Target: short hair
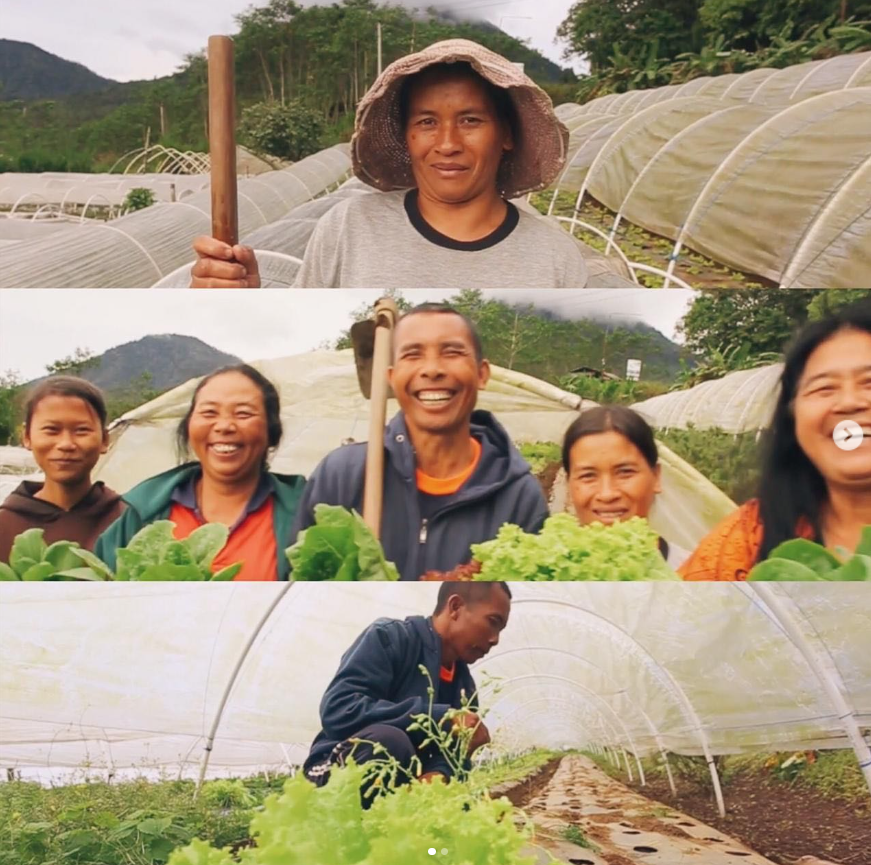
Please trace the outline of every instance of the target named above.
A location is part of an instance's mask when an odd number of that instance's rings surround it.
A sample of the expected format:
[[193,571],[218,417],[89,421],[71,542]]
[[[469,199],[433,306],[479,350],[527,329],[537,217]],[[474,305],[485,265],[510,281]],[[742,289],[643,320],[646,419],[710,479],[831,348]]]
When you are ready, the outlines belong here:
[[[179,423],[176,430],[176,446],[179,458],[183,460],[189,456],[189,424],[199,395],[204,386],[217,377],[229,373],[241,373],[257,386],[263,396],[267,425],[267,449],[276,448],[282,438],[283,430],[280,414],[280,400],[278,392],[274,384],[257,370],[248,364],[237,364],[220,368],[204,377],[198,384],[192,396],[190,404],[186,413]],[[263,467],[266,468],[266,457],[264,456]]]
[[605,405],[595,407],[582,412],[569,427],[565,434],[562,449],[563,466],[566,473],[570,473],[570,454],[575,443],[583,437],[612,431],[621,434],[637,448],[652,469],[658,465],[658,450],[653,431],[648,423],[635,411],[625,406]]
[[405,130],[409,118],[412,89],[425,76],[440,73],[475,78],[482,83],[495,110],[497,118],[508,126],[513,137],[517,140],[520,129],[518,113],[513,99],[507,89],[496,86],[478,73],[469,62],[460,61],[452,63],[444,62],[430,65],[416,73],[406,76],[401,82],[398,99],[401,128]]
[[433,302],[427,302],[418,305],[401,315],[394,328],[394,351],[395,349],[395,334],[400,323],[410,317],[423,314],[449,314],[459,317],[465,325],[471,337],[476,360],[479,365],[484,361],[484,354],[482,340],[475,324],[470,318],[448,304]]
[[82,400],[92,408],[100,421],[101,429],[105,430],[107,422],[107,410],[104,397],[100,389],[87,380],[76,376],[62,375],[56,375],[48,378],[34,386],[28,395],[25,405],[25,432],[29,433],[31,421],[37,406],[42,400],[50,396],[59,396],[77,398]]
[[470,605],[482,600],[491,593],[493,587],[497,586],[503,590],[509,599],[512,599],[512,593],[505,582],[497,581],[488,582],[480,581],[444,581],[440,586],[434,615],[438,614],[446,608],[449,598],[453,595],[461,596],[466,604]]

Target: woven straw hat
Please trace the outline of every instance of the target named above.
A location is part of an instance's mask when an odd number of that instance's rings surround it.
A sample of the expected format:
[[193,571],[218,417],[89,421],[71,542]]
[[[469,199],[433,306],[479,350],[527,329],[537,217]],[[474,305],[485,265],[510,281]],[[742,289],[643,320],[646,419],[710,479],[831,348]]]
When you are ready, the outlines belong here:
[[402,57],[384,70],[359,104],[351,147],[354,172],[360,180],[382,191],[408,189],[416,186],[401,121],[399,96],[403,79],[435,64],[466,61],[481,76],[495,86],[507,90],[515,106],[519,126],[513,149],[504,154],[497,178],[498,192],[505,198],[515,198],[546,187],[559,175],[565,164],[569,132],[555,115],[550,97],[511,62],[477,43],[461,38],[436,43],[417,53]]

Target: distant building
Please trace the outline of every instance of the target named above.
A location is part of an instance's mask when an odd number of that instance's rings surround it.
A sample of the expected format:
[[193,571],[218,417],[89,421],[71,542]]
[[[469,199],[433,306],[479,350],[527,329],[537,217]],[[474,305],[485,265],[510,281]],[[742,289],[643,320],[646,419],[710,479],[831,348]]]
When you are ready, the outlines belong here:
[[580,374],[603,380],[622,381],[620,376],[607,371],[586,366],[582,366],[569,371],[573,374]]

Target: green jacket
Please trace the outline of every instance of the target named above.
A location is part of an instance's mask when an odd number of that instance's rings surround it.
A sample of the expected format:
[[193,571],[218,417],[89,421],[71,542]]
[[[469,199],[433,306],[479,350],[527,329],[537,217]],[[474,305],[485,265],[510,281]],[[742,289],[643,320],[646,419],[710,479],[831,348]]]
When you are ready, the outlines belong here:
[[[95,554],[111,568],[116,570],[116,550],[127,546],[135,534],[145,526],[159,520],[168,519],[172,504],[171,497],[174,490],[200,471],[200,463],[195,462],[176,467],[141,482],[121,497],[127,506],[123,514],[110,525],[98,538],[94,550]],[[276,544],[279,580],[288,580],[290,570],[289,562],[284,552],[291,542],[291,528],[305,485],[305,478],[298,475],[282,475],[267,473],[274,492],[274,533]]]

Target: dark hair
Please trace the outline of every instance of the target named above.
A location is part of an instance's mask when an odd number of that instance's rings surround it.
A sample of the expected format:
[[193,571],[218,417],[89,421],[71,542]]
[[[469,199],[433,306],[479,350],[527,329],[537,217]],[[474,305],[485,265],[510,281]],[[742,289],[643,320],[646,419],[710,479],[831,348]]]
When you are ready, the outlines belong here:
[[796,536],[797,525],[803,519],[810,523],[816,542],[822,542],[821,516],[823,506],[828,499],[826,481],[801,448],[796,435],[793,405],[799,382],[811,354],[822,344],[843,330],[858,330],[871,334],[871,300],[865,300],[841,309],[824,319],[810,323],[803,327],[786,349],[779,393],[770,424],[763,433],[761,445],[762,465],[757,493],[763,533],[757,561],[763,561],[777,545]]
[[510,600],[513,595],[505,582],[496,581],[490,582],[459,581],[455,582],[445,581],[440,585],[436,606],[433,615],[437,615],[446,608],[449,598],[453,595],[459,595],[467,605],[471,605],[489,596],[494,586],[500,587]]
[[459,317],[464,323],[471,337],[476,360],[479,365],[484,361],[484,355],[482,341],[476,326],[470,318],[447,304],[428,302],[414,307],[399,318],[394,329],[394,337],[400,323],[406,319],[415,315],[426,314],[450,314]]
[[56,375],[48,378],[33,387],[29,393],[25,405],[25,432],[29,433],[30,425],[37,405],[45,398],[51,396],[59,396],[77,398],[82,400],[90,406],[98,417],[102,429],[105,430],[107,421],[107,410],[103,395],[99,388],[83,378],[65,375]]
[[605,405],[592,408],[582,412],[571,424],[565,434],[562,449],[563,467],[568,475],[570,471],[570,452],[575,443],[584,436],[613,431],[622,435],[638,449],[651,468],[655,468],[658,463],[658,451],[653,431],[647,422],[636,412],[628,407],[616,405],[612,406]]
[[519,138],[520,126],[516,107],[508,90],[495,85],[479,74],[470,63],[463,61],[451,63],[444,62],[430,65],[420,71],[402,79],[400,86],[398,103],[399,107],[401,127],[404,131],[408,123],[412,89],[421,79],[434,73],[471,77],[481,81],[494,108],[497,118],[508,126],[515,141]]
[[[258,387],[263,397],[267,423],[267,448],[272,449],[279,444],[283,432],[280,414],[280,401],[277,389],[272,383],[256,369],[247,364],[239,364],[222,367],[204,377],[198,384],[194,392],[187,412],[177,426],[176,435],[176,447],[180,461],[185,460],[189,454],[189,424],[199,395],[204,386],[217,377],[229,373],[239,373],[245,376]],[[268,463],[264,454],[263,469]]]

